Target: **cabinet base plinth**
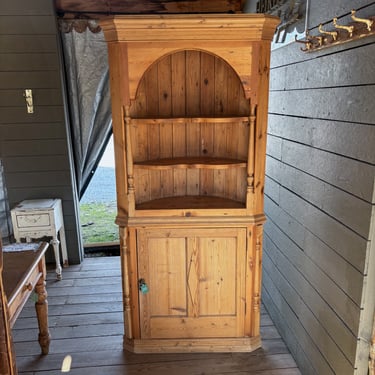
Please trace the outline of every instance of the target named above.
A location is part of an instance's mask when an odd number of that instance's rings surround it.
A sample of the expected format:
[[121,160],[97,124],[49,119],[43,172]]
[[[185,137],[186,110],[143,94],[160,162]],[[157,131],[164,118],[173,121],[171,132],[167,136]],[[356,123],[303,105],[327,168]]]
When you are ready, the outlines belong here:
[[124,336],[124,349],[134,353],[181,353],[204,352],[251,352],[261,347],[261,339],[259,335],[255,337],[231,338],[203,339],[129,339]]

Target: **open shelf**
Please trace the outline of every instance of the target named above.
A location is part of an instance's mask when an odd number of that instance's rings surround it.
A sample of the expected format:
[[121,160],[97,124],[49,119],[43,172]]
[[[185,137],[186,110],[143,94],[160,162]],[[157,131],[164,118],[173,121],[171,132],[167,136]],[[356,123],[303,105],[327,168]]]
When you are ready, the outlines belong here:
[[235,167],[243,168],[247,165],[246,161],[237,159],[224,158],[204,157],[176,157],[174,158],[167,158],[143,161],[134,163],[134,168],[154,169],[158,170],[171,169],[215,169],[227,169]]
[[135,209],[140,210],[179,209],[241,209],[245,208],[245,204],[241,202],[236,201],[219,197],[209,196],[180,196],[178,197],[167,197],[154,200],[142,203],[137,205]]

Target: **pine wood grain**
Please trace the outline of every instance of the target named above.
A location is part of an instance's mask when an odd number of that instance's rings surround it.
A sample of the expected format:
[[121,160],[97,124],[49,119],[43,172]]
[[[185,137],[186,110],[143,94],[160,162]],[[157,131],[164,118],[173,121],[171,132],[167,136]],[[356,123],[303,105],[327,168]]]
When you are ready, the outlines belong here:
[[[125,347],[133,352],[236,351],[252,351],[260,346],[260,301],[264,174],[268,94],[270,31],[276,24],[276,18],[262,15],[238,15],[231,17],[219,15],[113,17],[101,23],[110,49],[127,50],[123,60],[114,52],[109,58],[111,76],[125,83],[111,92],[114,97],[112,111],[119,113],[119,104],[130,100],[131,108],[126,110],[126,168],[117,168],[120,182],[127,180],[128,191],[120,184],[119,214],[116,221],[120,226],[121,240],[125,315],[129,317],[126,322]],[[124,144],[123,139],[116,143],[125,121],[114,121],[116,148]],[[149,293],[143,293],[138,290],[139,283],[148,285]],[[188,173],[195,168],[197,173]]]

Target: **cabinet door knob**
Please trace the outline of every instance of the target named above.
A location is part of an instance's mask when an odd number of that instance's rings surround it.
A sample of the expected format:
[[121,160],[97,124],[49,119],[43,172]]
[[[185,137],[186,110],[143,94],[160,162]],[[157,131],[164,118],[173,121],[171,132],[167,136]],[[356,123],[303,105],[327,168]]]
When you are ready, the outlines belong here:
[[149,292],[149,289],[144,279],[142,279],[144,278],[140,279],[138,283],[139,283],[139,289],[142,294],[145,294]]

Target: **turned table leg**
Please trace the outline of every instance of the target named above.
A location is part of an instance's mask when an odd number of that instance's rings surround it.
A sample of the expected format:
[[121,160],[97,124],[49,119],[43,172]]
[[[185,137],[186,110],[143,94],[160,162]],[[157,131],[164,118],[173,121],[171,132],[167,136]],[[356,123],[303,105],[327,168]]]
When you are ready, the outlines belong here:
[[42,273],[42,275],[39,279],[35,287],[35,291],[37,295],[37,301],[35,305],[39,329],[39,343],[42,350],[42,354],[48,354],[49,350],[49,346],[51,338],[50,336],[48,324],[48,308],[47,293],[45,285],[46,285],[45,276],[46,278],[45,264],[45,260],[43,259],[40,266]]
[[69,265],[68,261],[67,248],[64,225],[62,225],[62,226],[60,229],[60,237],[61,245],[62,257],[63,267],[68,267]]
[[60,242],[57,238],[57,233],[50,242],[50,243],[53,247],[54,251],[56,266],[56,271],[55,269],[57,279],[60,280],[62,279],[62,269],[60,261],[59,246]]

